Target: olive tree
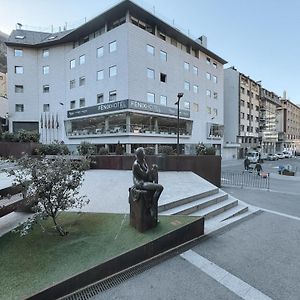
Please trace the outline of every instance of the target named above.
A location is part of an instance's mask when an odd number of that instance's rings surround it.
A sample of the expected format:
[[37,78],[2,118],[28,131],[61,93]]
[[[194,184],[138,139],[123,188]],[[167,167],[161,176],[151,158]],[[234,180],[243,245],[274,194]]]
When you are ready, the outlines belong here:
[[23,185],[24,191],[23,195],[30,199],[30,203],[33,203],[32,209],[34,213],[23,225],[20,230],[22,236],[32,228],[32,225],[42,219],[51,218],[55,228],[61,236],[68,234],[58,222],[58,215],[63,211],[73,208],[81,208],[90,201],[86,197],[79,194],[79,189],[83,181],[83,177],[86,166],[86,161],[72,161],[64,156],[53,159],[36,159],[25,156],[18,160],[18,167],[14,170],[10,171],[10,175],[14,177],[14,183]]

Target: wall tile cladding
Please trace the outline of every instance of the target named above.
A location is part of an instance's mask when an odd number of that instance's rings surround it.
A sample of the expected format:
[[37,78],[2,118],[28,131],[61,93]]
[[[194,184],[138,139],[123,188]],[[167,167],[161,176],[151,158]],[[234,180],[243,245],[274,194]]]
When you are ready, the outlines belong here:
[[[156,97],[155,102],[159,103],[160,94],[168,97],[168,106],[172,106],[177,100],[177,92],[184,92],[184,96],[181,101],[190,101],[191,105],[191,117],[194,122],[193,129],[193,135],[191,141],[196,143],[200,141],[206,142],[206,122],[210,121],[211,117],[207,115],[206,106],[209,105],[213,108],[218,108],[218,116],[213,121],[223,125],[223,67],[220,63],[215,70],[212,65],[207,65],[206,60],[206,54],[200,53],[199,59],[183,51],[169,43],[143,30],[132,24],[127,24],[128,28],[128,62],[129,84],[129,97],[135,99],[146,101],[146,91],[155,93]],[[211,99],[207,99],[206,94],[206,89],[210,89],[218,93],[218,100]],[[218,83],[206,80],[206,72],[210,72],[218,77]],[[147,79],[147,68],[155,69],[155,80]],[[155,55],[153,56],[147,52],[146,47],[147,43],[155,48]],[[167,83],[160,82],[159,76],[160,72],[167,74]],[[167,62],[161,61],[160,56],[160,50],[167,52]],[[199,103],[199,112],[194,112],[192,108],[192,103]],[[190,91],[184,90],[184,81],[190,81]],[[193,91],[193,84],[199,85],[199,93],[195,94]],[[198,76],[193,74],[192,69],[194,65],[198,67]],[[190,71],[184,69],[184,62],[190,63]]]

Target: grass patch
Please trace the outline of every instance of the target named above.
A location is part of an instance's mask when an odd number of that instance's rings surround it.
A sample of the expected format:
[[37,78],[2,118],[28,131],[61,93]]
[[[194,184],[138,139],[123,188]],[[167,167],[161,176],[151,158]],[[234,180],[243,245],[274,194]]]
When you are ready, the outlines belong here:
[[193,221],[198,218],[182,216],[160,216],[160,222],[158,226],[144,233],[140,233],[129,225],[129,216],[124,214],[76,213],[64,213],[59,216],[59,221],[70,234],[61,238],[54,229],[50,220],[43,222],[44,233],[37,224],[27,236],[20,237],[18,233],[9,233],[0,238],[0,285],[1,289],[0,299],[22,299],[76,274],[106,261],[127,251],[142,245],[167,233]]

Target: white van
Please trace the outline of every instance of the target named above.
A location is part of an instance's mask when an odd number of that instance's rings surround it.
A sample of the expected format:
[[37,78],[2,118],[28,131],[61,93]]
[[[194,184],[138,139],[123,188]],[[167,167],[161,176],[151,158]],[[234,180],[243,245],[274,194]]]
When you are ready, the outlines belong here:
[[252,152],[248,152],[247,154],[248,160],[249,158],[250,163],[257,163],[259,160],[259,152],[255,151],[250,151]]

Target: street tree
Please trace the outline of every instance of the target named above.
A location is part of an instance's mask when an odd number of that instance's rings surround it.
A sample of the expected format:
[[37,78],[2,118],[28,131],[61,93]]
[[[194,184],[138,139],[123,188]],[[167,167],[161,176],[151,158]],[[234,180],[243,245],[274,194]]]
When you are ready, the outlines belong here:
[[60,156],[51,159],[47,158],[38,159],[25,156],[17,161],[18,166],[16,169],[9,172],[11,176],[14,176],[14,184],[21,184],[24,190],[23,196],[31,201],[33,214],[21,227],[20,231],[21,235],[27,234],[33,225],[43,219],[51,218],[57,232],[62,236],[67,234],[64,228],[58,222],[58,217],[60,213],[71,208],[81,208],[90,201],[84,196],[79,194],[79,189],[83,181],[83,177],[87,164],[86,160],[78,161],[72,161],[66,157]]

